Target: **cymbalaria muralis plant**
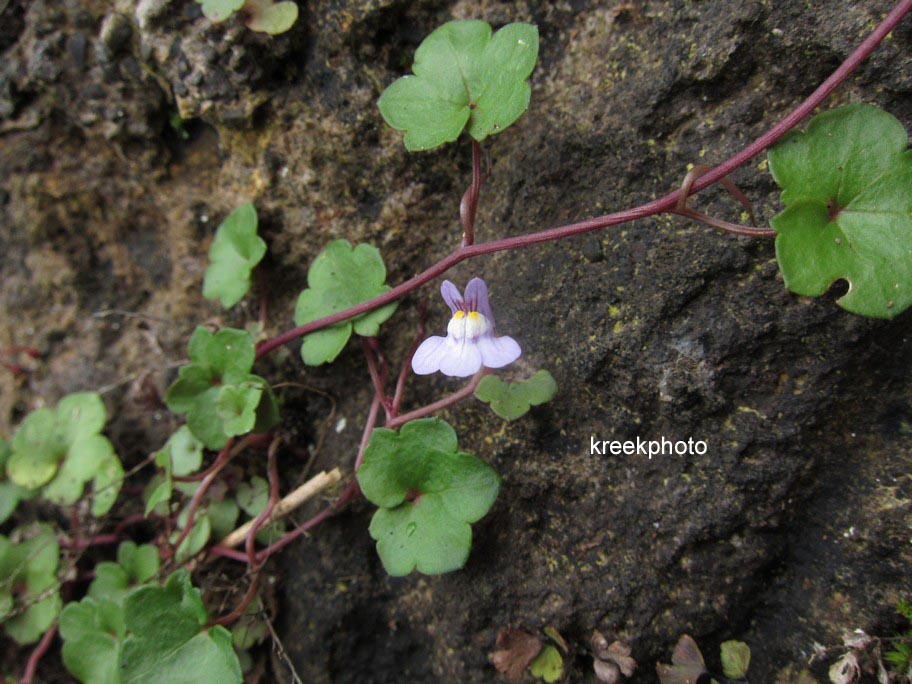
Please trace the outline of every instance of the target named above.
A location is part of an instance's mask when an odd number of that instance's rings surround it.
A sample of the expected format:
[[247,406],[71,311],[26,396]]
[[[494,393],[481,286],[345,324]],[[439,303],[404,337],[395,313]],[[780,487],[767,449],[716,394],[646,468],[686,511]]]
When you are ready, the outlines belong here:
[[[0,539],[0,614],[6,634],[23,645],[38,641],[23,681],[31,682],[38,662],[59,629],[64,664],[79,681],[108,684],[160,681],[164,673],[217,677],[219,682],[240,682],[242,652],[266,636],[257,618],[259,571],[270,556],[362,495],[377,507],[368,528],[384,568],[392,575],[457,571],[469,561],[474,524],[489,512],[500,491],[500,478],[484,457],[459,450],[459,429],[434,414],[474,395],[505,420],[517,419],[554,396],[558,386],[546,369],[519,373],[510,368],[519,357],[538,359],[538,351],[495,331],[495,319],[481,272],[462,292],[448,280],[440,289],[451,314],[446,336],[424,337],[424,311],[418,337],[393,378],[377,337],[381,326],[394,323],[399,300],[472,257],[552,241],[668,212],[737,234],[773,239],[785,286],[799,295],[819,296],[837,279],[850,283],[839,305],[859,315],[890,318],[912,305],[912,159],[905,130],[893,116],[860,102],[817,114],[802,131],[795,130],[912,9],[912,0],[903,0],[829,79],[775,127],[721,165],[688,173],[681,188],[644,205],[573,224],[476,244],[475,221],[482,183],[482,142],[503,133],[526,112],[532,92],[528,81],[538,58],[538,28],[512,23],[495,32],[482,21],[452,21],[432,32],[416,50],[412,71],[385,89],[377,104],[386,123],[401,132],[408,151],[425,151],[465,137],[471,150],[473,178],[461,201],[459,245],[449,256],[402,284],[391,288],[382,256],[374,246],[335,239],[314,257],[295,308],[295,328],[270,339],[258,339],[265,319],[247,329],[197,327],[188,343],[188,359],[164,398],[169,408],[187,421],[161,448],[128,474],[102,431],[108,416],[98,393],[80,392],[25,417],[10,441],[0,440],[0,518],[15,520],[18,502],[40,497],[71,512],[66,533],[48,524],[22,524]],[[285,442],[278,380],[253,373],[257,360],[295,340],[301,340],[299,354],[308,367],[331,363],[354,346],[362,348],[373,393],[349,483],[328,507],[290,531],[277,519],[340,477],[324,474],[282,498],[276,457]],[[748,160],[765,151],[785,208],[768,228],[734,225],[688,208],[686,198],[719,181]],[[257,210],[248,202],[226,218],[215,234],[203,294],[229,308],[245,297],[267,246],[257,233]],[[137,546],[125,533],[134,520],[124,519],[110,535],[85,534],[83,517],[109,515],[126,478],[147,465],[157,469],[143,488],[144,515],[160,530],[152,543]],[[236,608],[212,619],[187,570],[223,556],[249,565],[250,584]],[[273,32],[291,27],[298,9],[294,3],[265,0],[200,0],[204,14],[216,23],[242,11],[251,28]],[[405,389],[414,376],[436,373],[469,380],[461,389],[428,405],[402,412]],[[220,476],[238,453],[265,448],[268,477],[238,482]],[[79,578],[81,552],[105,544],[118,544],[117,561],[98,563],[86,590]]]

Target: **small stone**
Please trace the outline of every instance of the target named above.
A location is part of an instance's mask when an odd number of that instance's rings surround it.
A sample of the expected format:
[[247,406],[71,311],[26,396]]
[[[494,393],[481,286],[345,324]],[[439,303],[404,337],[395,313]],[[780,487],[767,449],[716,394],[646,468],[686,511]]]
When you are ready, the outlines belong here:
[[202,8],[200,4],[196,2],[191,2],[184,6],[183,14],[186,20],[192,21],[202,16]]
[[109,57],[113,56],[123,49],[132,35],[132,26],[129,20],[125,15],[118,13],[111,13],[103,20],[100,32],[100,39]]
[[106,91],[99,83],[92,83],[87,85],[83,92],[85,97],[90,100],[102,100],[106,95]]
[[585,259],[590,262],[595,262],[602,261],[604,258],[603,248],[600,240],[593,236],[587,236],[584,240],[581,250]]
[[120,63],[120,67],[121,73],[125,78],[129,78],[137,82],[142,82],[143,78],[142,68],[137,60],[131,56],[126,56]]
[[157,20],[167,15],[169,10],[173,12],[172,4],[174,0],[140,0],[135,11],[135,16],[140,29],[144,30]]
[[95,22],[92,13],[86,10],[79,10],[74,14],[73,21],[74,26],[79,29],[93,29]]
[[85,65],[88,40],[85,34],[81,32],[76,32],[68,38],[66,46],[67,53],[72,63],[78,70],[82,70]]

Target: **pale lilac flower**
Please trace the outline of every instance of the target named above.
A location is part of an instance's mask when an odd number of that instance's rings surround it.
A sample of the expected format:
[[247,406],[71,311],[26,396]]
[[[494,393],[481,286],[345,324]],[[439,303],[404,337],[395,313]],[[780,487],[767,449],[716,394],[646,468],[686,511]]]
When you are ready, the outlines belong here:
[[423,341],[413,356],[412,367],[416,374],[424,375],[439,371],[448,376],[459,377],[472,376],[484,366],[490,368],[499,368],[514,362],[522,353],[517,341],[507,336],[494,337],[494,318],[490,307],[486,283],[481,278],[473,278],[466,287],[464,298],[452,281],[444,281],[441,287],[441,294],[454,315],[448,324],[446,337],[432,336]]

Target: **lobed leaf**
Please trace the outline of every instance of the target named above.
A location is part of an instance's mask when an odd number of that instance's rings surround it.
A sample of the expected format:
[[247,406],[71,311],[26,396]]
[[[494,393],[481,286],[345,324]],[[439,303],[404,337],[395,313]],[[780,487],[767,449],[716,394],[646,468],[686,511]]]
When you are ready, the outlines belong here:
[[95,494],[91,512],[97,516],[106,513],[116,500],[123,478],[122,465],[109,440],[99,433],[106,421],[106,410],[98,393],[85,392],[68,395],[60,401],[55,409],[43,408],[30,413],[18,428],[12,442],[12,453],[6,461],[6,472],[13,483],[26,490],[35,490],[42,486],[41,495],[50,501],[62,505],[73,505],[82,495],[86,483],[93,479]]
[[229,684],[242,682],[242,677],[238,661],[231,645],[231,634],[221,626],[207,628],[208,616],[198,589],[192,586],[188,572],[181,570],[174,573],[163,587],[149,586],[136,590],[125,600],[125,624],[128,635],[122,653],[122,665],[125,684],[151,684],[164,681],[209,681]]
[[22,610],[4,621],[3,626],[6,633],[19,644],[35,643],[53,623],[59,614],[62,602],[59,593],[59,585],[56,575],[60,557],[60,549],[52,527],[40,523],[30,532],[30,536],[20,543],[14,544],[0,534],[0,614],[7,615],[13,610],[15,604],[11,592],[11,587],[18,587],[17,598],[21,605]]
[[804,131],[791,133],[769,152],[770,171],[782,189],[782,200],[787,208],[770,222],[777,233],[776,254],[786,286],[797,295],[820,296],[835,282],[844,278],[849,284],[849,291],[837,303],[853,313],[890,319],[912,304],[912,153],[908,149],[908,138],[901,124],[892,115],[860,102],[819,114],[812,119]]
[[749,667],[751,654],[750,649],[744,642],[732,640],[721,643],[720,653],[723,670],[725,677],[736,680],[746,678],[747,672]]
[[537,657],[530,663],[529,670],[530,674],[550,684],[559,680],[563,673],[563,659],[557,649],[551,645],[547,645],[541,651]]
[[375,429],[365,451],[363,463],[357,474],[357,479],[366,498],[380,507],[372,519],[369,533],[377,542],[378,553],[387,572],[394,576],[406,575],[416,569],[425,574],[438,574],[461,568],[467,560],[472,540],[471,525],[485,515],[495,500],[499,489],[499,478],[490,466],[473,456],[456,450],[458,446],[455,431],[439,417],[406,422],[399,433],[383,428]]
[[514,420],[526,414],[532,406],[541,404],[551,400],[557,391],[557,384],[547,370],[539,370],[529,379],[522,381],[509,381],[505,382],[493,375],[486,376],[479,383],[475,391],[476,398],[490,404],[491,408],[497,415],[506,420]]
[[[0,524],[6,522],[18,506],[19,501],[31,498],[35,493],[5,478],[6,464],[12,454],[12,448],[6,440],[0,439]],[[2,610],[0,610],[0,616],[2,616]]]
[[253,204],[248,202],[240,206],[225,219],[219,226],[208,254],[210,262],[204,275],[203,296],[208,299],[219,299],[223,307],[228,308],[232,307],[246,295],[250,287],[252,270],[262,259],[266,252],[266,244],[257,234],[257,215]]
[[210,504],[207,512],[210,523],[212,534],[217,540],[223,538],[233,531],[237,523],[240,511],[237,503],[232,499],[227,498],[221,501]]
[[[384,293],[390,289],[385,283],[386,269],[378,250],[370,245],[361,244],[354,247],[346,240],[332,241],[316,258],[308,271],[308,287],[299,296],[296,307],[295,322],[298,326],[339,312]],[[353,331],[362,336],[370,337],[378,334],[380,325],[392,315],[397,306],[395,302],[334,326],[306,335],[302,343],[301,356],[307,365],[318,365],[334,360],[345,346]]]
[[222,627],[207,627],[208,616],[198,590],[192,586],[188,571],[180,570],[170,576],[164,586],[146,585],[132,590],[120,603],[90,596],[68,605],[61,616],[60,633],[64,640],[63,659],[67,668],[79,681],[91,684],[154,684],[158,682],[216,682],[227,684],[240,684],[242,678],[238,659],[231,645],[231,634]]
[[[187,415],[187,427],[193,436],[210,449],[222,449],[229,437],[253,431],[266,431],[278,422],[278,412],[275,399],[266,380],[250,373],[255,357],[255,348],[251,335],[245,331],[227,328],[213,334],[203,327],[198,325],[188,344],[191,363],[180,369],[178,379],[169,388],[165,397],[166,404],[175,413]],[[163,490],[156,498],[157,503],[166,495]]]
[[295,2],[288,0],[277,2],[270,0],[246,0],[245,8],[248,12],[247,27],[254,31],[275,35],[288,31],[298,18],[298,8]]
[[122,642],[125,635],[123,609],[115,602],[86,597],[79,602],[69,603],[60,615],[60,634],[64,642],[62,653],[64,665],[79,681],[94,684],[121,684],[120,661]]
[[245,0],[196,0],[202,6],[202,10],[207,19],[215,23],[221,22],[227,19],[235,12],[243,7]]
[[412,70],[414,75],[402,77],[389,86],[380,97],[378,106],[384,119],[391,127],[405,132],[404,143],[409,151],[425,150],[456,140],[466,125],[471,136],[478,141],[503,130],[516,121],[528,107],[531,91],[528,80],[538,57],[538,31],[534,25],[517,23],[507,25],[491,37],[491,26],[482,20],[450,21],[431,33],[417,49]]

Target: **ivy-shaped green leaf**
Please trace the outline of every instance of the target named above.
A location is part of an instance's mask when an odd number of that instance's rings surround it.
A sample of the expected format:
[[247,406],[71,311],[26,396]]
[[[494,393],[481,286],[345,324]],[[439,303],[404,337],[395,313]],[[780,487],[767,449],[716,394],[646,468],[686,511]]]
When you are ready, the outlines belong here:
[[212,533],[215,539],[222,539],[235,529],[240,511],[238,505],[233,499],[226,498],[221,501],[214,502],[210,504],[207,510],[208,517],[210,521]]
[[20,501],[32,498],[37,492],[18,485],[6,477],[6,463],[12,454],[12,448],[6,440],[0,439],[0,524],[6,522],[15,510]]
[[500,132],[515,122],[528,108],[531,92],[528,80],[538,57],[538,30],[534,25],[518,23],[508,24],[492,36],[491,25],[479,20],[450,21],[431,33],[417,49],[412,70],[414,75],[401,77],[384,91],[377,103],[382,116],[391,127],[405,132],[404,143],[409,151],[426,150],[456,140],[467,124],[469,133],[477,142]]
[[117,562],[100,561],[95,567],[95,578],[89,586],[88,595],[99,601],[105,600],[120,604],[132,588],[143,585],[157,576],[160,569],[160,561],[157,547],[149,544],[138,546],[133,541],[127,541],[120,544],[117,554]]
[[[178,547],[175,554],[175,562],[179,564],[191,558],[204,548],[212,533],[212,525],[208,513],[204,510],[197,510],[194,516],[193,525]],[[189,504],[180,513],[177,520],[177,527],[171,535],[169,540],[172,544],[176,543],[187,524],[189,516]]]
[[204,276],[203,295],[208,299],[220,299],[222,306],[226,308],[232,307],[246,295],[250,287],[252,270],[261,261],[266,251],[266,244],[257,234],[257,213],[252,203],[245,203],[228,216],[219,226],[208,254],[210,262]]
[[290,0],[286,0],[279,2],[272,0],[246,0],[245,9],[248,16],[246,23],[247,27],[255,31],[275,35],[288,31],[298,18],[298,8],[296,3]]
[[749,667],[751,654],[750,648],[743,642],[732,640],[721,643],[720,649],[721,661],[725,677],[734,680],[738,680],[746,678],[747,672]]
[[551,645],[547,645],[541,651],[532,661],[529,666],[529,670],[531,675],[544,681],[550,684],[558,681],[561,677],[563,673],[563,660],[557,648]]
[[171,576],[164,587],[142,587],[127,597],[125,604],[125,625],[128,636],[124,644],[121,667],[127,673],[123,680],[132,684],[151,684],[167,681],[209,681],[227,684],[240,683],[243,677],[232,645],[231,634],[222,626],[208,627],[208,616],[198,589],[192,586],[188,572],[181,570]]
[[770,222],[777,233],[776,253],[786,286],[799,295],[820,296],[837,280],[846,279],[850,289],[837,303],[853,313],[890,319],[912,304],[912,158],[905,129],[895,117],[873,106],[858,103],[815,115],[804,132],[793,132],[769,152],[770,169],[781,189],[786,209]]
[[155,454],[155,464],[163,469],[164,477],[155,480],[155,485],[150,489],[145,497],[146,505],[145,515],[148,515],[161,504],[169,501],[172,493],[172,475],[179,476],[186,476],[197,471],[201,466],[204,446],[185,425],[179,428],[168,440],[162,449]]
[[[391,288],[385,284],[386,269],[378,250],[371,245],[361,244],[354,248],[347,240],[334,240],[315,259],[308,272],[308,288],[300,294],[296,306],[295,321],[298,326],[341,311],[386,292]],[[390,317],[398,306],[393,302],[375,310],[328,328],[306,335],[301,346],[302,359],[309,365],[318,365],[334,360],[345,346],[353,331],[362,336],[370,337],[378,335],[380,325]]]
[[20,644],[35,643],[53,623],[60,612],[61,602],[56,574],[59,565],[60,551],[54,531],[50,526],[42,524],[25,533],[27,538],[18,543],[13,543],[6,537],[0,535],[0,616],[6,634]]
[[64,641],[62,656],[65,668],[81,682],[88,684],[121,684],[120,654],[125,633],[123,607],[117,602],[105,599],[96,599],[89,596],[78,602],[69,603],[64,609],[60,618],[60,635]]
[[255,347],[248,332],[227,328],[213,334],[200,325],[194,332],[189,343],[190,363],[180,369],[178,379],[167,391],[165,401],[171,410],[179,414],[187,413],[187,425],[192,434],[210,449],[222,449],[230,436],[245,434],[251,430],[264,431],[273,426],[278,419],[274,396],[265,380],[250,373],[255,357]]
[[486,376],[479,383],[475,391],[476,398],[490,404],[491,408],[497,415],[506,420],[514,420],[526,414],[532,406],[538,405],[550,401],[557,391],[557,384],[547,370],[539,370],[531,378],[521,381],[509,381],[505,382],[493,375]]
[[68,670],[80,681],[89,684],[155,684],[162,681],[185,682],[216,682],[228,684],[240,684],[242,677],[238,660],[231,645],[231,635],[223,626],[208,627],[208,616],[197,589],[191,585],[189,573],[180,570],[171,575],[164,586],[146,585],[132,590],[123,600],[122,605],[110,600],[87,597],[78,603],[70,603],[61,615],[60,632],[64,640],[63,659]]
[[30,490],[42,487],[41,495],[52,502],[64,505],[74,504],[81,496],[86,483],[93,479],[94,491],[92,513],[97,516],[106,513],[115,501],[123,479],[123,468],[110,441],[100,433],[106,421],[106,410],[98,393],[86,392],[68,395],[61,400],[55,409],[45,408],[31,412],[17,429],[12,442],[12,452],[6,464],[7,475],[13,483]]
[[459,452],[456,434],[449,424],[437,417],[407,422],[398,433],[382,427],[373,431],[357,479],[366,498],[379,507],[370,524],[370,534],[377,542],[378,553],[387,572],[394,576],[406,575],[416,569],[423,574],[438,574],[461,568],[467,560],[472,540],[471,525],[485,515],[495,500],[499,489],[499,478],[490,466],[470,454]]
[[232,637],[235,648],[239,650],[247,650],[264,641],[268,633],[266,622],[262,619],[263,607],[258,597],[256,600],[252,601],[243,614],[231,629]]
[[245,0],[196,0],[202,6],[202,10],[205,16],[212,22],[217,23],[224,21],[237,11],[243,7]]

